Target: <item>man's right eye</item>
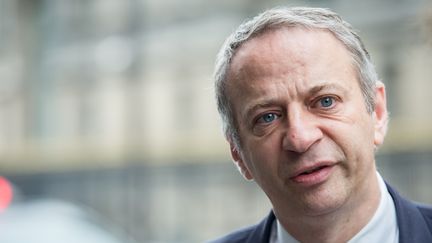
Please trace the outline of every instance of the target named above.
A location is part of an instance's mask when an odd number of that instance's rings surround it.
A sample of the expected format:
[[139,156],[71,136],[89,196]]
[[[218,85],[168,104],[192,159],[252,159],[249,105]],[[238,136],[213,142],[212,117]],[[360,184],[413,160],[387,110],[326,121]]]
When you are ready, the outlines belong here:
[[263,124],[270,123],[279,118],[279,115],[275,113],[267,113],[263,115],[257,119],[257,123],[259,124]]

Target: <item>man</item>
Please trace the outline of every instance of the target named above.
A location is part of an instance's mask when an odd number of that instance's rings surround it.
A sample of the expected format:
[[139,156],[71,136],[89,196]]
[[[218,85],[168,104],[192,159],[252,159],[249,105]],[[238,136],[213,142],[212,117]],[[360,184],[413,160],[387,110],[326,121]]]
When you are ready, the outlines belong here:
[[218,55],[215,72],[217,104],[224,124],[225,135],[230,145],[232,158],[245,178],[256,182],[270,199],[273,209],[269,216],[258,224],[227,235],[215,242],[269,242],[273,243],[304,242],[432,242],[432,209],[405,200],[386,184],[376,170],[374,155],[376,150],[383,142],[386,133],[388,117],[384,84],[378,79],[368,53],[353,28],[336,14],[326,9],[308,8],[277,8],[265,12],[240,26],[226,41]]

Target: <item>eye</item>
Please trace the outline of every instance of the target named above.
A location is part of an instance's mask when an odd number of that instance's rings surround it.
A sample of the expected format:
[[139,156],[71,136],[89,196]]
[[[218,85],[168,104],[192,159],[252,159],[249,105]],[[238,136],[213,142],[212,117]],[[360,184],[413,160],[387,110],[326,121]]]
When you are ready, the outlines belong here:
[[274,113],[267,113],[263,115],[257,119],[257,123],[270,123],[279,118],[279,115]]
[[333,97],[327,96],[325,97],[324,97],[320,99],[319,98],[319,102],[318,100],[320,106],[324,108],[328,108],[332,106],[333,106],[334,102],[335,101]]

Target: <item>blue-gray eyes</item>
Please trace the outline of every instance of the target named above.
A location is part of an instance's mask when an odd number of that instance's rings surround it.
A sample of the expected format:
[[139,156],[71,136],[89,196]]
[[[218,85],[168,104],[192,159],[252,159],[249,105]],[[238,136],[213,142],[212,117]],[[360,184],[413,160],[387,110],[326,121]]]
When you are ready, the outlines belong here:
[[260,123],[268,123],[272,122],[278,118],[279,116],[277,114],[273,113],[267,113],[262,116],[260,117],[259,118],[257,122]]
[[[324,111],[331,110],[335,105],[336,98],[331,96],[324,96],[313,102],[312,107],[312,108],[326,110]],[[262,125],[271,123],[280,118],[281,118],[281,114],[276,112],[267,112],[269,113],[265,113],[257,118],[256,123],[260,124]]]
[[333,105],[334,99],[331,97],[327,97],[329,96],[325,97],[324,97],[319,100],[320,105],[325,108],[331,107]]

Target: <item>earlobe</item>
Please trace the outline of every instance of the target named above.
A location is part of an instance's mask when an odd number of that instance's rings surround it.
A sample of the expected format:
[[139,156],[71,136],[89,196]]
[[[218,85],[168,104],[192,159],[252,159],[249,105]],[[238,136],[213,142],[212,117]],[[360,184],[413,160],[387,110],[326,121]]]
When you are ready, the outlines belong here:
[[243,160],[243,159],[237,147],[231,142],[230,143],[230,150],[233,161],[236,165],[240,172],[246,180],[253,180],[253,177]]
[[375,107],[373,115],[375,122],[374,140],[374,144],[376,147],[380,146],[383,142],[387,131],[388,121],[388,113],[386,105],[386,96],[385,87],[383,83],[382,82],[378,82],[376,86],[375,95]]

